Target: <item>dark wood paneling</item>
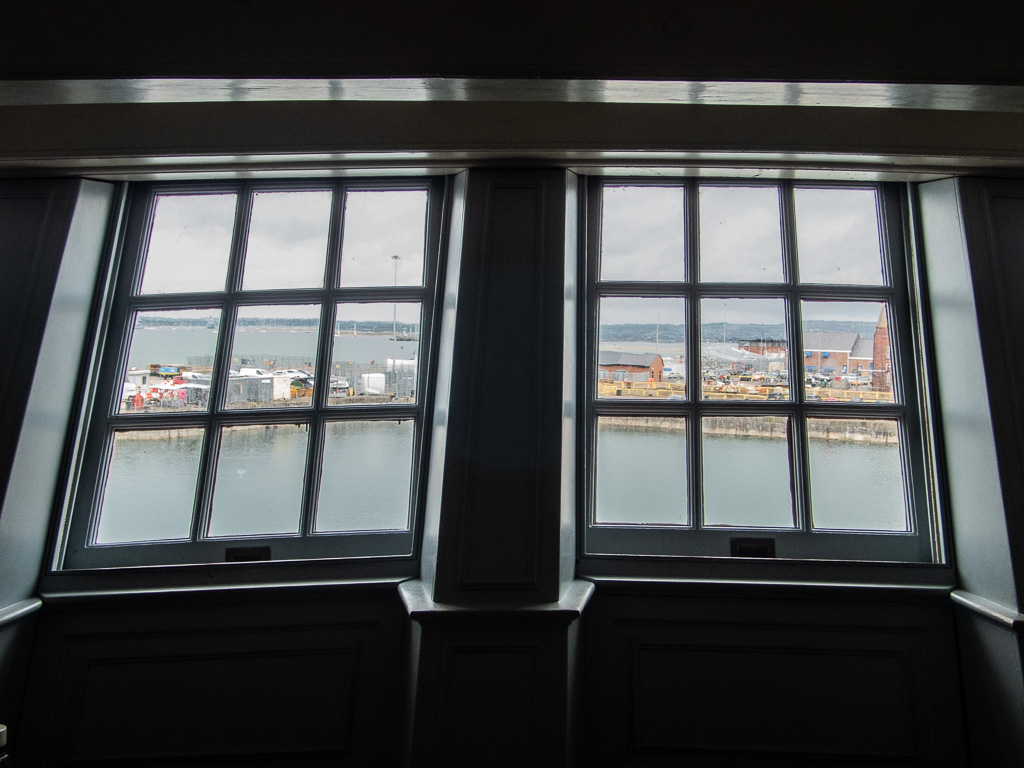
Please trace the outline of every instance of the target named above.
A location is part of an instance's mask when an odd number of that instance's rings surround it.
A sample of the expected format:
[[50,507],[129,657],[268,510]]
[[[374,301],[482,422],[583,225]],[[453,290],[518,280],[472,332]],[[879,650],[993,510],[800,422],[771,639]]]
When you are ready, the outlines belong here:
[[216,76],[351,77],[448,75],[471,77],[541,77],[545,76],[787,80],[874,80],[904,82],[1021,82],[1024,72],[1016,31],[1023,24],[1020,6],[1009,2],[949,15],[925,0],[861,0],[855,3],[821,3],[814,0],[790,0],[783,4],[743,0],[701,3],[649,0],[639,4],[526,1],[490,4],[461,0],[439,2],[339,3],[325,0],[303,3],[300,11],[266,0],[208,2],[185,0],[172,6],[134,4],[125,0],[79,2],[72,13],[55,0],[10,4],[0,34],[0,73],[3,77]]
[[1024,671],[1021,653],[1021,635],[1008,626],[998,624],[969,609],[958,606],[956,610],[957,632],[961,653],[965,708],[970,738],[971,765],[976,766],[1024,766]]
[[223,765],[230,764],[299,766],[389,764],[399,763],[404,741],[404,689],[407,666],[406,620],[397,597],[218,604],[104,607],[44,609],[33,666],[24,741],[16,758],[30,766],[76,766]]
[[706,596],[601,595],[601,587],[585,615],[585,711],[583,732],[588,765],[781,766],[785,765],[846,766],[898,765],[961,766],[965,758],[951,612],[948,602],[928,602],[786,599],[764,586],[762,597]]
[[559,600],[562,444],[561,400],[564,353],[565,218],[567,173],[559,170],[471,170],[461,269],[434,599],[441,602],[470,603],[493,598],[539,603]]

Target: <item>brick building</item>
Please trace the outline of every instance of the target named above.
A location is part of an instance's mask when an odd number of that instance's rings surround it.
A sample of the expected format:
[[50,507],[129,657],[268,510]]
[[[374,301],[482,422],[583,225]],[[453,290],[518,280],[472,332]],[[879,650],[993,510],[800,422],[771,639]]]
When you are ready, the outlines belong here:
[[601,352],[599,356],[599,376],[603,379],[612,379],[620,381],[660,382],[664,381],[664,362],[661,356],[656,354],[641,354],[617,352]]

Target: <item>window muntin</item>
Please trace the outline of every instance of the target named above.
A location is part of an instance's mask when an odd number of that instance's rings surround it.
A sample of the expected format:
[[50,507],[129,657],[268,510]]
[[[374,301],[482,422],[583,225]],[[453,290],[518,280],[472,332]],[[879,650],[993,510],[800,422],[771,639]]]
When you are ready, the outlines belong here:
[[[443,180],[381,181],[259,182],[212,185],[144,185],[134,191],[95,395],[64,537],[61,567],[70,568],[222,562],[234,546],[269,545],[271,559],[338,557],[410,557],[414,552],[430,390],[428,353],[436,297]],[[368,357],[378,375],[364,381],[359,368],[345,388],[333,369],[334,351],[354,320],[345,308],[361,308],[365,322],[356,321],[357,339],[347,338],[348,358]],[[346,255],[387,266],[345,283]],[[369,398],[362,389],[368,383],[384,385]]]
[[[779,558],[860,560],[932,561],[934,549],[922,418],[915,383],[919,362],[914,348],[898,189],[872,184],[594,179],[588,209],[586,380],[585,456],[588,480],[583,542],[586,555],[730,555],[731,537],[772,537]],[[669,394],[667,381],[625,386],[601,363],[609,338],[661,353],[660,327],[610,322],[605,306],[653,306],[662,301],[685,305],[685,330],[670,357],[682,380],[701,383]],[[605,270],[604,226],[614,221],[615,253],[629,253],[628,241],[638,241],[631,266]],[[684,216],[642,203],[660,198],[686,201]],[[646,255],[665,251],[651,242],[662,238],[671,245],[674,264]],[[634,448],[616,464],[609,441]],[[607,199],[614,199],[614,217],[602,211]],[[650,369],[668,364],[664,355]]]

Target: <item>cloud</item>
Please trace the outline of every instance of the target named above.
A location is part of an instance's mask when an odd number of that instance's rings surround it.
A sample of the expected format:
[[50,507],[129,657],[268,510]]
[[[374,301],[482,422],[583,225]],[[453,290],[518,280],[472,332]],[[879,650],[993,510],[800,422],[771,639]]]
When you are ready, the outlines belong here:
[[800,276],[802,282],[871,285],[882,285],[881,257],[875,189],[829,189],[799,188],[795,190],[796,228]]
[[702,282],[781,282],[783,278],[779,194],[778,187],[733,187],[702,186],[699,193],[700,273]]
[[234,221],[236,202],[236,194],[192,194],[188,195],[162,195],[157,198],[155,214],[142,283],[142,293],[164,293],[194,291],[224,291]]
[[361,286],[422,285],[427,197],[425,190],[404,190],[400,191],[351,191],[346,194],[341,271],[341,286]]
[[243,283],[243,289],[296,288],[322,287],[323,283],[331,210],[332,193],[326,190],[287,192],[256,192],[253,197],[253,206],[246,250]]

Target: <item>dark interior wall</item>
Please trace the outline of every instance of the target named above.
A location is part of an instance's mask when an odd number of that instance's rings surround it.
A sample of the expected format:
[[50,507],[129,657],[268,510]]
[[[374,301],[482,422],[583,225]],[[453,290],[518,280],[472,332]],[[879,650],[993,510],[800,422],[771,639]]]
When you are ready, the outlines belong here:
[[[552,766],[568,763],[572,718],[565,701],[581,704],[579,752],[585,765],[738,765],[965,765],[959,677],[966,673],[974,765],[1017,764],[1021,749],[1019,630],[961,616],[961,662],[954,659],[953,605],[934,594],[865,589],[850,597],[759,588],[728,592],[600,583],[575,638],[520,617],[458,619],[421,639],[391,584],[366,593],[353,586],[241,596],[245,590],[155,598],[49,596],[40,613],[0,626],[0,706],[24,765],[166,765],[168,756],[191,764],[390,765],[414,750],[419,764],[506,764],[525,755]],[[477,3],[305,3],[300,11],[278,2],[233,0],[217,4],[190,2],[139,12],[139,4],[37,2],[6,9],[0,29],[0,78],[155,77],[529,77],[790,80],[858,80],[882,83],[1024,84],[1024,51],[1018,39],[1024,9],[1006,4],[950,15],[921,0],[837,4],[741,1],[696,5],[659,0],[642,4],[526,3],[497,8]],[[57,166],[76,157],[252,151],[389,148],[470,149],[521,157],[542,149],[625,147],[639,152],[669,148],[817,150],[858,156],[890,152],[958,154],[968,161],[1024,155],[1017,113],[727,107],[484,104],[397,105],[386,103],[303,104],[0,106],[0,156],[10,168],[44,155]],[[971,574],[1001,599],[1016,588],[1008,540],[1000,540],[998,562],[986,567],[984,540]],[[38,535],[5,541],[35,564],[18,567],[19,600],[31,598],[44,548]],[[39,260],[30,255],[4,262],[22,276],[2,287],[19,298]],[[805,739],[793,721],[813,726],[829,707],[842,712]],[[579,689],[563,673],[578,649],[582,648]],[[2,417],[18,422],[25,408],[10,401]],[[535,717],[539,711],[561,719],[552,728]],[[46,311],[26,329],[41,335]],[[1010,702],[987,718],[991,701]],[[13,231],[29,238],[29,219]]]
[[1024,21],[1024,12],[1016,3],[990,2],[951,12],[924,0],[829,3],[801,0],[772,3],[744,0],[697,4],[652,0],[636,5],[608,2],[521,2],[499,5],[457,0],[429,4],[406,0],[377,3],[304,2],[299,10],[275,0],[234,0],[213,4],[192,0],[157,7],[127,2],[77,2],[72,10],[56,0],[8,5],[0,35],[0,73],[7,77],[390,77],[423,76],[793,80],[857,80],[875,82],[1024,83],[1024,59],[1015,33]]

